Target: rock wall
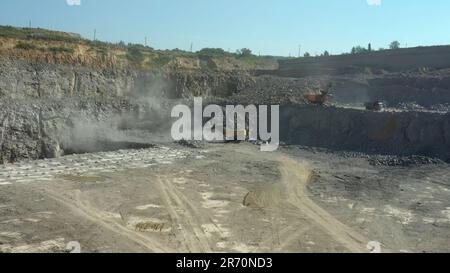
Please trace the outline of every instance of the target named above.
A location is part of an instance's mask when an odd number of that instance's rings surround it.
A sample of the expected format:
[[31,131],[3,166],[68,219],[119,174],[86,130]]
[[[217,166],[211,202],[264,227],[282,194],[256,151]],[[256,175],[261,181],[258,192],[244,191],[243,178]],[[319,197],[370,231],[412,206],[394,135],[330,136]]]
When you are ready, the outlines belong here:
[[[228,72],[210,71],[162,71],[96,70],[84,67],[43,64],[0,58],[0,162],[58,156],[68,148],[67,142],[77,140],[81,146],[85,142],[92,146],[97,145],[97,141],[73,133],[91,130],[96,134],[102,129],[103,136],[114,135],[120,130],[136,129],[143,130],[157,130],[170,115],[166,112],[172,108],[164,104],[166,100],[190,99],[194,96],[201,96],[205,99],[250,104],[260,104],[281,103],[281,135],[282,141],[288,143],[370,153],[433,156],[450,162],[450,126],[449,115],[419,112],[380,113],[356,110],[302,105],[305,92],[317,91],[314,86],[324,86],[329,82],[335,83],[337,99],[341,98],[346,90],[357,90],[360,95],[375,85],[387,90],[389,86],[413,86],[419,91],[430,82],[446,91],[448,81],[441,77],[404,82],[395,77],[386,81],[376,79],[368,80],[332,78],[302,78],[298,79],[263,76],[254,77],[243,71]],[[445,101],[447,97],[436,94],[430,104],[439,101],[437,97]],[[384,95],[402,96],[407,91],[399,93],[392,92]],[[93,127],[77,127],[77,123],[83,125],[91,122]],[[429,96],[413,95],[426,101]],[[347,98],[358,98],[355,94],[348,93]],[[117,140],[125,140],[117,133]],[[365,94],[358,99],[364,101]]]
[[381,76],[371,77],[367,77],[359,79],[355,78],[333,77],[327,80],[333,84],[334,101],[344,103],[364,102],[380,100],[386,102],[388,106],[395,107],[402,103],[416,103],[421,106],[427,108],[434,108],[435,105],[450,104],[450,71],[446,70],[439,73],[432,73],[426,74],[416,73],[392,74]]
[[325,108],[312,106],[282,106],[280,110],[280,120],[284,120],[280,125],[280,139],[289,144],[322,147],[337,150],[359,151],[365,153],[399,155],[420,155],[439,158],[450,163],[450,114],[442,114],[418,112],[375,112],[329,107]]
[[246,86],[253,79],[249,74],[241,71],[237,72],[190,71],[147,71],[102,69],[98,70],[77,66],[70,66],[28,62],[3,58],[0,62],[0,98],[8,98],[19,99],[28,98],[51,99],[71,97],[104,99],[104,98],[134,97],[143,95],[172,98],[190,97],[194,95],[213,96],[227,96]]
[[[224,97],[232,95],[252,82],[252,77],[244,72],[180,71],[152,71],[96,69],[77,66],[70,66],[38,63],[2,58],[0,64],[0,162],[12,162],[16,160],[54,157],[63,153],[69,140],[91,142],[91,146],[97,145],[96,140],[88,139],[83,135],[81,140],[64,133],[76,131],[76,122],[81,120],[99,127],[97,131],[104,130],[103,134],[118,134],[119,127],[147,130],[154,129],[164,116],[171,117],[163,103],[176,99],[187,99],[194,96],[213,97]],[[78,131],[89,130],[93,131],[97,129],[83,127]],[[93,138],[98,136],[88,136]]]
[[[324,57],[288,59],[279,61],[279,69],[272,71],[273,75],[292,77],[302,77],[314,75],[337,75],[357,73],[363,73],[369,71],[376,74],[387,72],[395,72],[406,71],[421,68],[441,69],[450,68],[450,60],[448,57],[450,53],[450,46],[434,46],[430,47],[421,47],[392,50],[373,51],[367,53],[340,55]],[[261,73],[267,73],[262,70]]]
[[[64,149],[73,141],[79,143],[96,141],[97,137],[91,132],[87,132],[89,125],[94,123],[101,124],[111,121],[113,117],[122,116],[126,113],[133,113],[133,107],[129,103],[117,101],[107,102],[72,100],[70,98],[63,101],[48,101],[0,99],[0,163],[9,162],[13,162],[24,159],[34,159],[58,157],[64,153]],[[79,135],[74,135],[74,126],[79,126],[80,123],[84,125]],[[108,126],[112,131],[113,126]]]

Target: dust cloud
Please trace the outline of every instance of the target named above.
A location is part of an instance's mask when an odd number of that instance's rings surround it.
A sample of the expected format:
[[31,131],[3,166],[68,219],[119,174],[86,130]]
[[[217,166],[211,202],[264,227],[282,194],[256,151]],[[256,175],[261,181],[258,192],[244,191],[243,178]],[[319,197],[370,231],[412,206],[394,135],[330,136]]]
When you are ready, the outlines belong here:
[[107,111],[102,111],[102,109],[89,108],[84,111],[71,116],[66,122],[64,128],[59,135],[59,141],[62,148],[66,154],[119,150],[119,149],[142,148],[150,147],[157,143],[170,141],[170,129],[171,123],[170,110],[175,101],[170,99],[171,81],[163,77],[159,77],[149,82],[137,82],[133,91],[128,100],[131,106],[127,109],[122,109],[113,114]]

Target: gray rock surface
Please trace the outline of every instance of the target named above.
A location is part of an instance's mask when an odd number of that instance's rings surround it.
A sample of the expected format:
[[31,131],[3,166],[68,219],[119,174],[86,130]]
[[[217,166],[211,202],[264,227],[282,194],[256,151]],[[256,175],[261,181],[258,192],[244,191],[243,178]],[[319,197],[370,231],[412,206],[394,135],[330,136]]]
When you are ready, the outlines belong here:
[[280,108],[280,120],[284,120],[280,125],[280,139],[288,144],[322,147],[329,149],[355,151],[374,154],[399,155],[403,156],[418,155],[438,158],[445,161],[450,161],[450,114],[418,112],[376,112],[352,109],[347,109],[332,107],[306,106],[285,106]]
[[[151,131],[157,127],[164,126],[165,121],[170,117],[170,108],[166,105],[170,99],[189,99],[194,96],[215,97],[229,96],[248,85],[252,77],[246,73],[199,71],[177,71],[173,72],[155,71],[130,71],[96,70],[84,67],[34,63],[3,58],[0,63],[0,162],[12,162],[23,159],[33,159],[59,156],[66,150],[83,151],[99,145],[98,139],[122,142],[134,137],[125,134],[131,130],[142,130]],[[139,142],[142,138],[134,136]]]
[[[168,132],[171,105],[179,100],[192,101],[193,96],[202,96],[205,102],[252,104],[281,104],[281,139],[284,143],[321,147],[332,149],[405,156],[413,155],[435,157],[445,161],[450,161],[450,119],[448,114],[424,112],[407,109],[402,112],[376,112],[332,107],[304,106],[303,94],[316,93],[329,83],[333,83],[337,102],[352,99],[363,101],[367,94],[375,85],[392,87],[398,84],[417,89],[426,82],[424,77],[408,85],[399,80],[401,75],[387,77],[386,81],[378,80],[366,81],[361,75],[330,77],[285,78],[270,76],[254,76],[242,71],[227,72],[209,71],[130,71],[96,70],[84,67],[42,64],[0,58],[0,161],[4,162],[37,158],[56,157],[68,151],[89,151],[104,144],[109,147],[110,143],[132,141],[137,144],[150,142],[146,134]],[[431,83],[439,83],[439,89],[445,91],[446,81],[437,79],[445,79],[445,75],[433,72]],[[425,98],[432,97],[430,103],[436,100],[434,92]],[[169,141],[168,135],[158,136]],[[423,104],[418,96],[417,105]],[[406,101],[416,101],[405,96]],[[402,99],[395,97],[391,102]],[[371,96],[382,93],[374,92]],[[412,80],[414,75],[408,74]]]

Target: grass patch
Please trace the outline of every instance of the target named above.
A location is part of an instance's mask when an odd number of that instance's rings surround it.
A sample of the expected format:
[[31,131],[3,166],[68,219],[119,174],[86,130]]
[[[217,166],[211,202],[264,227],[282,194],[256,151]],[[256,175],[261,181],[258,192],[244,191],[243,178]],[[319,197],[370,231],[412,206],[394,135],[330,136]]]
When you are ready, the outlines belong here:
[[20,42],[17,43],[15,47],[16,49],[29,50],[33,50],[38,48],[34,45],[33,44],[20,41]]
[[78,42],[82,40],[81,35],[68,33],[37,28],[23,28],[8,26],[0,26],[0,37],[5,37],[21,39],[28,39],[28,38],[45,40],[58,41],[74,42]]
[[[0,38],[4,37],[19,40],[21,41],[16,44],[15,48],[23,50],[39,50],[53,53],[55,54],[60,53],[73,54],[75,50],[73,45],[82,45],[88,47],[88,51],[102,57],[113,56],[123,60],[125,64],[135,68],[146,69],[152,69],[164,67],[172,61],[181,57],[196,60],[207,60],[213,58],[218,61],[218,69],[222,65],[229,68],[230,59],[235,59],[237,63],[244,64],[250,68],[259,66],[264,57],[255,56],[250,50],[244,48],[233,53],[220,48],[205,48],[195,52],[188,51],[180,49],[166,50],[160,50],[140,44],[136,44],[126,43],[122,41],[117,43],[86,39],[75,33],[69,33],[38,28],[25,28],[9,26],[0,26]],[[61,46],[60,43],[51,43],[52,41],[59,42],[64,42],[65,46]],[[45,41],[40,47],[38,41]],[[183,62],[179,65],[183,66]]]
[[144,60],[144,56],[142,52],[139,48],[135,47],[129,47],[127,51],[127,58],[132,64],[137,65],[141,65],[142,61]]
[[73,48],[63,47],[51,47],[47,49],[53,53],[68,53],[72,54],[74,53],[74,49]]

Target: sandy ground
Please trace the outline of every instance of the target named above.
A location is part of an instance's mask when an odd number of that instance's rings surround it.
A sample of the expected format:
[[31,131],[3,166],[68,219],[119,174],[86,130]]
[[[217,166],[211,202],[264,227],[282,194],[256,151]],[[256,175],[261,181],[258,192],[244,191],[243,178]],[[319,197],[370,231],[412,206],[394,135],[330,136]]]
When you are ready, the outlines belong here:
[[448,180],[450,168],[446,165],[405,168],[372,166],[364,159],[348,159],[332,153],[306,151],[295,147],[283,148],[274,153],[261,153],[255,144],[209,144],[201,149],[191,149],[176,145],[145,150],[112,152],[69,156],[58,159],[28,162],[0,167],[0,252],[64,252],[70,242],[78,242],[83,252],[370,252],[378,242],[383,252],[448,252],[450,248],[450,184]]

